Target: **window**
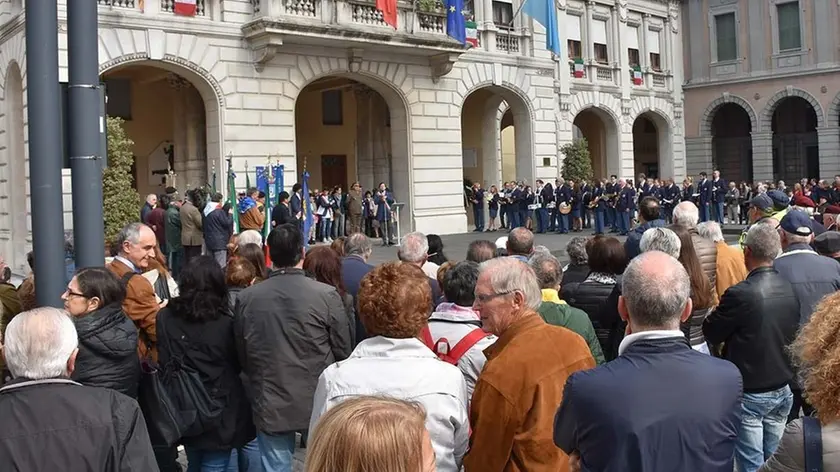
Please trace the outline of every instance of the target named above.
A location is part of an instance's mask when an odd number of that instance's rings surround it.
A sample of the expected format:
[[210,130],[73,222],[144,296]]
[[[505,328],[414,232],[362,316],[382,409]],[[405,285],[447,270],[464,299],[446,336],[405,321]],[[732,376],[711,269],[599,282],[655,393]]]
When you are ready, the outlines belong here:
[[716,41],[717,61],[731,61],[737,59],[737,32],[735,12],[724,14],[714,16]]
[[777,4],[778,37],[779,51],[784,51],[797,50],[801,49],[801,39],[800,22],[799,1]]
[[581,17],[573,15],[567,14],[566,18],[567,22],[567,35],[568,55],[571,60],[582,58],[581,33]]
[[509,29],[512,28],[513,18],[513,12],[512,5],[513,4],[499,1],[492,1],[493,11],[493,20],[495,25]]
[[595,20],[592,24],[591,38],[594,45],[595,60],[599,63],[605,64],[608,63],[607,32],[607,25],[606,21],[599,20]]
[[107,116],[118,117],[128,121],[132,120],[131,113],[131,81],[128,79],[112,78],[104,79],[106,90],[106,112]]
[[631,67],[640,66],[639,40],[638,37],[638,27],[629,27],[628,42],[628,62]]
[[343,125],[343,115],[342,90],[327,90],[322,92],[322,125]]
[[650,66],[651,69],[657,72],[661,72],[660,43],[660,31],[648,30],[647,33],[646,43],[649,54]]

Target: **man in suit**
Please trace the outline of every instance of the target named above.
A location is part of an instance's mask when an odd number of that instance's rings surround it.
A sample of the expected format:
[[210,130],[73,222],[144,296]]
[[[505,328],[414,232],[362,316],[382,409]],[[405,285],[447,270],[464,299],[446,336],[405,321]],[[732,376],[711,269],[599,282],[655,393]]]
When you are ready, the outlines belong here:
[[[372,252],[372,242],[364,233],[353,233],[347,237],[345,244],[345,256],[342,261],[341,274],[343,284],[348,294],[353,297],[355,305],[362,278],[375,268],[367,262]],[[367,338],[367,333],[358,315],[355,321],[355,335],[354,346],[363,340]]]
[[481,188],[481,184],[476,181],[473,185],[473,191],[471,201],[473,207],[473,211],[475,227],[475,232],[484,232],[484,217],[485,199],[484,201],[485,190]]
[[300,183],[294,183],[292,190],[292,195],[290,199],[289,206],[292,217],[302,222],[303,218],[303,211],[302,188]]
[[636,198],[636,192],[630,183],[625,185],[624,181],[620,181],[619,185],[620,191],[617,206],[617,210],[619,221],[619,231],[620,235],[626,235],[631,227],[631,217],[635,214],[636,206],[635,200]]
[[728,185],[725,180],[720,177],[720,170],[714,170],[712,183],[713,197],[715,212],[715,219],[720,225],[724,225],[725,205],[725,197],[728,189]]
[[673,179],[669,179],[669,184],[662,190],[662,207],[664,211],[664,218],[669,225],[673,222],[673,212],[675,207],[680,201],[681,195],[681,191],[679,187]]
[[555,223],[556,232],[560,234],[565,234],[569,232],[569,214],[561,214],[561,206],[566,205],[571,205],[572,194],[571,189],[562,177],[556,180],[555,198],[556,204],[555,213],[556,225]]
[[156,341],[156,316],[158,312],[168,301],[158,302],[152,284],[140,274],[149,267],[149,261],[155,257],[156,238],[152,229],[141,223],[131,223],[122,229],[115,240],[118,252],[113,261],[107,264],[107,268],[126,284],[126,296],[123,302],[123,309],[127,316],[133,320],[139,332],[138,347],[141,357],[149,355],[156,360],[157,356]]
[[607,203],[607,208],[605,216],[606,218],[606,225],[610,228],[610,232],[618,232],[618,217],[615,205],[615,197],[619,190],[619,186],[617,182],[617,175],[611,175],[609,180],[605,184],[605,188],[604,197]]
[[651,251],[634,258],[624,272],[618,306],[619,314],[628,324],[628,334],[620,344],[618,359],[593,369],[572,374],[566,383],[561,404],[555,416],[554,441],[559,448],[572,456],[571,470],[606,471],[694,470],[728,472],[733,470],[734,449],[740,423],[741,375],[732,363],[692,350],[678,326],[691,315],[690,282],[687,272],[677,260],[663,252]]
[[700,222],[710,221],[711,217],[710,213],[711,209],[711,204],[714,200],[713,191],[713,183],[707,179],[707,175],[704,171],[699,174],[700,180],[697,185],[697,191],[699,194],[699,206]]
[[541,180],[536,180],[537,186],[536,193],[538,196],[538,202],[541,207],[536,210],[537,218],[537,233],[545,233],[549,226],[548,220],[549,216],[548,204],[554,200],[554,191],[551,183],[546,184]]

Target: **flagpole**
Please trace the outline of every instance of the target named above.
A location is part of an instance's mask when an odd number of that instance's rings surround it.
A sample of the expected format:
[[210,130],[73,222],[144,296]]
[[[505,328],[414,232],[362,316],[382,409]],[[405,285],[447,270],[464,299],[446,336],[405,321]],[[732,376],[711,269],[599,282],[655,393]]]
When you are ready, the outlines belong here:
[[521,13],[525,5],[528,0],[523,0],[520,4],[518,8],[512,17],[512,18],[509,23],[508,26],[512,28],[515,20]]

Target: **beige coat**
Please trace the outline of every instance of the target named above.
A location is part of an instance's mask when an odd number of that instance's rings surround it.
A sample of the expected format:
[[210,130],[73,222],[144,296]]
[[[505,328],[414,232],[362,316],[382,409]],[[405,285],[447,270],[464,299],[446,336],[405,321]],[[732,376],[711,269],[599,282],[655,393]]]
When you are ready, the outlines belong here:
[[201,212],[191,202],[186,202],[180,207],[181,231],[181,242],[183,246],[203,246],[203,224]]
[[[787,424],[784,434],[776,451],[770,459],[760,468],[758,472],[800,472],[805,470],[804,451],[804,441],[801,418]],[[823,471],[828,472],[840,471],[840,422],[834,422],[822,427]]]

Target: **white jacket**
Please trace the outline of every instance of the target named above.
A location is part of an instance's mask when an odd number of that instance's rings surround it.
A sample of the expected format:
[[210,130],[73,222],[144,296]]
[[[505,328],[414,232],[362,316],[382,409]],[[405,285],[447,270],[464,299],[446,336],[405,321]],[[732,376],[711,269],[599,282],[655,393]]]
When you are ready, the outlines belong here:
[[387,396],[417,402],[425,408],[427,416],[426,423],[436,455],[437,472],[459,472],[467,449],[469,429],[467,406],[468,400],[464,378],[459,369],[438,359],[435,354],[418,339],[396,339],[377,336],[362,341],[355,349],[348,359],[332,364],[320,375],[314,398],[309,430],[313,433],[320,417],[332,407],[349,398],[362,395]]

